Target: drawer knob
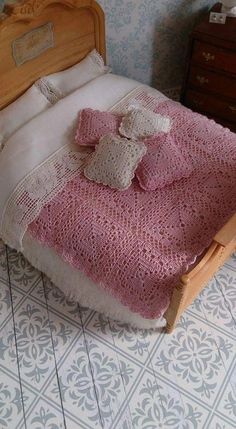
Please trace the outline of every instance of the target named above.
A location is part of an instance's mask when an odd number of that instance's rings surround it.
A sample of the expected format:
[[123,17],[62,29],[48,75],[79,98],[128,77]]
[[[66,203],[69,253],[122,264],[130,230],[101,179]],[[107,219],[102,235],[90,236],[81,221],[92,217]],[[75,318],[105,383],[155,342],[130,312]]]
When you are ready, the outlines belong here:
[[202,55],[204,58],[206,62],[213,61],[215,60],[215,55],[213,55],[209,53],[203,52]]
[[197,75],[196,78],[199,82],[201,85],[206,84],[210,83],[209,82],[209,80],[203,76],[201,76]]
[[236,113],[236,106],[229,106],[229,109],[234,113]]

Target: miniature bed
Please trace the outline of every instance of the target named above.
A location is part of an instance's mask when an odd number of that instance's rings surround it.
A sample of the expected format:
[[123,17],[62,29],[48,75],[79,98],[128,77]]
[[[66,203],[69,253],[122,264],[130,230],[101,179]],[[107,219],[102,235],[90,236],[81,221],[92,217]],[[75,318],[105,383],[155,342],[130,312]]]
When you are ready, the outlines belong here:
[[[79,62],[95,47],[105,60],[105,38],[104,15],[101,9],[94,0],[27,0],[18,5],[9,7],[7,11],[8,15],[0,25],[1,58],[0,67],[1,84],[0,109],[4,108],[12,102],[34,83],[39,77],[63,70]],[[146,320],[128,309],[77,270],[72,270],[56,253],[34,241],[26,230],[23,239],[23,253],[30,262],[50,277],[55,284],[78,299],[81,303],[120,320],[129,322],[144,328],[148,327],[163,326],[163,321]],[[166,331],[170,333],[183,312],[192,302],[219,268],[236,248],[236,215],[234,215],[216,235],[212,238],[212,242],[190,270],[179,279],[179,284],[174,288],[171,300],[168,308],[164,315],[166,322]],[[134,81],[111,76],[101,77],[93,81],[90,86],[82,88],[78,95],[82,99],[80,107],[90,103],[93,107],[93,93],[99,98],[104,98],[103,103],[94,105],[95,108],[109,109],[128,94],[137,89],[138,83]],[[110,94],[104,95],[109,84],[115,98],[109,99]],[[0,205],[4,188],[4,173],[2,174]],[[149,93],[161,98],[161,94],[149,89]],[[2,170],[7,169],[7,164],[4,164]],[[55,266],[59,272],[55,276]],[[59,277],[64,279],[60,285]],[[25,42],[29,48],[25,51]],[[21,171],[21,179],[25,175]]]

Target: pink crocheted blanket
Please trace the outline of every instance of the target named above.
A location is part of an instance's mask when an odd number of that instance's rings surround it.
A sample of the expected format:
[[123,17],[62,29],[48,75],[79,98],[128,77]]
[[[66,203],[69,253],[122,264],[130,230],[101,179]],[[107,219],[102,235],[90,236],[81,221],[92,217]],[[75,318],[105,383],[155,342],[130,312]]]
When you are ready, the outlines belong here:
[[29,227],[29,231],[36,239],[55,250],[65,261],[87,274],[90,278],[132,310],[149,319],[160,317],[168,307],[173,289],[178,283],[181,275],[186,272],[200,254],[207,248],[215,234],[236,211],[236,135],[212,121],[183,107],[178,103],[168,100],[156,103],[155,111],[172,119],[171,135],[184,156],[192,161],[194,171],[190,177],[179,180],[164,188],[151,192],[146,192],[140,188],[136,179],[127,191],[121,192],[90,182],[81,174],[67,184],[61,193],[43,208],[39,216]]

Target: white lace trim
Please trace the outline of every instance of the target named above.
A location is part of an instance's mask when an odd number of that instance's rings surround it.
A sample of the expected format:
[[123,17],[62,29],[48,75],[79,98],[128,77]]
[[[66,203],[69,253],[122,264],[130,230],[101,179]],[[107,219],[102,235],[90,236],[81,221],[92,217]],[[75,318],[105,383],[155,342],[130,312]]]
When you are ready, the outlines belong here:
[[[43,207],[63,189],[67,182],[74,178],[80,172],[89,153],[91,153],[91,149],[84,152],[77,152],[75,145],[66,145],[54,153],[44,162],[31,171],[16,187],[5,205],[0,228],[0,234],[5,243],[17,250],[22,251],[22,240],[29,224],[35,220]],[[110,111],[123,112],[127,112],[132,101],[139,96],[139,101],[142,102],[142,94],[144,87],[142,86],[133,90],[125,97],[111,108]],[[155,103],[152,97],[148,98],[144,96],[144,107],[152,107]]]
[[95,65],[99,67],[99,69],[101,69],[107,72],[111,72],[111,67],[107,66],[104,64],[104,60],[103,58],[95,48],[88,56],[90,56],[89,57]]
[[134,89],[121,100],[110,109],[110,112],[114,112],[119,115],[126,114],[135,108],[144,108],[150,110],[155,110],[157,101],[162,101],[168,99],[163,93],[158,93],[158,99],[157,97],[156,90],[146,85],[142,85]]
[[52,105],[56,104],[60,99],[64,98],[64,94],[53,85],[49,82],[48,83],[47,78],[42,78],[38,80],[35,83],[36,86],[47,99]]
[[22,240],[28,226],[39,214],[43,206],[49,202],[53,198],[62,190],[66,183],[78,174],[82,167],[85,159],[89,152],[77,152],[66,145],[55,153],[25,177],[18,185],[10,197],[4,210],[1,228],[1,235],[6,244],[18,250],[22,250],[21,246]]

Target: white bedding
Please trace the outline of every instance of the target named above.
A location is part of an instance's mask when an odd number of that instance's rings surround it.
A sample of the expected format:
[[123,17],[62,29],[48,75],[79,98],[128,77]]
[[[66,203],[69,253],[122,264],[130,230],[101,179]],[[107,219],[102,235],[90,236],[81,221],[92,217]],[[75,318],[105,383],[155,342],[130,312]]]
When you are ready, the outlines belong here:
[[[102,110],[107,110],[136,88],[143,85],[133,80],[115,75],[109,74],[95,79],[70,95],[61,100],[54,106],[32,120],[15,133],[8,141],[0,157],[0,225],[3,217],[4,208],[12,193],[21,180],[60,148],[70,144],[73,140],[78,113],[80,109],[87,107]],[[144,328],[164,325],[164,320],[148,321],[130,311],[108,295],[81,273],[64,263],[52,250],[48,249],[33,241],[26,232],[23,242],[23,254],[32,264],[49,276],[54,283],[69,295],[77,299],[81,304],[92,308],[116,319]],[[158,98],[166,98],[162,94],[149,87],[149,92],[154,94]]]
[[[56,105],[39,115],[17,131],[7,142],[0,156],[0,220],[7,200],[18,183],[31,171],[57,150],[63,146],[69,144],[73,141],[78,112],[85,107],[102,110],[107,110],[115,104],[135,88],[142,85],[136,81],[115,75],[109,74],[97,78],[58,102]],[[161,93],[154,89],[150,88],[150,92],[154,92],[157,97],[165,97]]]
[[107,110],[133,89],[140,85],[138,82],[110,74],[97,78],[58,102],[55,106],[39,115],[17,131],[7,142],[0,156],[0,219],[1,219],[3,208],[15,187],[26,175],[58,149],[64,145],[73,142],[75,126],[79,110],[88,107],[103,110]]

